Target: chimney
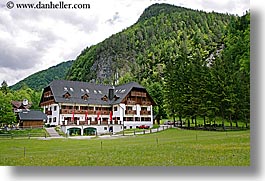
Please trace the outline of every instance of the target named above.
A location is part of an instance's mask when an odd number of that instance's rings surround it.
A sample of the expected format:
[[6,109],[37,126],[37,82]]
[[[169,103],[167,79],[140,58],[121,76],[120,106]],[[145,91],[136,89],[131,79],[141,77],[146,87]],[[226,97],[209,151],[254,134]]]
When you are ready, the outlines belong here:
[[112,100],[114,97],[114,87],[113,87],[109,89],[109,93],[108,96],[109,100]]

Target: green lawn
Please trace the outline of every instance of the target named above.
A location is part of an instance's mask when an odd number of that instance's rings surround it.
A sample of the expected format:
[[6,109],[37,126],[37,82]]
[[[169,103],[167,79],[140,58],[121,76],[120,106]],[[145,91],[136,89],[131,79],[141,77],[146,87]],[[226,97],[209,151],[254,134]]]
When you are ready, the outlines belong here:
[[200,166],[250,166],[250,131],[234,131],[224,132],[202,131],[197,131],[173,129],[169,129],[158,133],[125,137],[113,139],[98,139],[98,138],[86,140],[60,139],[49,139],[45,140],[29,139],[6,139],[0,140],[0,165],[21,166],[112,166]]

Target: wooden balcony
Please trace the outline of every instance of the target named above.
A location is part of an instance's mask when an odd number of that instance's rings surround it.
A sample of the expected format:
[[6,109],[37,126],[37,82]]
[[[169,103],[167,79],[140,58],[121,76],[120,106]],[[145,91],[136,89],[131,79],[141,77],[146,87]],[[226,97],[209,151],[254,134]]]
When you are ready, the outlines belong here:
[[60,112],[60,114],[72,114],[72,110],[68,109],[61,109]]
[[80,110],[74,110],[74,113],[77,114],[82,114],[82,111]]
[[45,99],[41,101],[40,105],[43,106],[50,105],[55,103],[54,99],[51,97],[49,98],[43,98]]
[[131,96],[138,97],[146,97],[146,93],[144,92],[132,91],[131,94]]
[[108,125],[108,121],[101,121],[101,125]]
[[126,104],[129,105],[135,105],[136,103],[136,101],[132,100],[126,100]]
[[[96,115],[96,111],[92,110],[88,110],[87,113],[89,115]],[[85,115],[86,111],[84,110],[82,110]]]
[[[83,126],[81,125],[85,126],[94,125],[98,125],[98,121],[89,121],[91,122],[85,121],[79,121],[79,125],[77,122],[70,121],[70,123],[69,121],[66,125],[65,122],[62,122],[62,125],[67,126]],[[110,121],[111,122],[106,121],[101,121],[99,125],[108,125],[119,124],[118,120],[116,121],[112,121],[114,122]]]
[[98,123],[98,121],[92,121],[91,120],[90,125],[97,125]]
[[84,110],[80,110],[66,109],[61,109],[60,112],[62,114],[72,114],[74,110],[74,114],[86,114],[86,111],[88,115],[96,115],[96,111],[92,110],[86,110],[88,111]]
[[99,114],[104,115],[109,115],[110,113],[110,111],[103,110],[99,112],[101,113]]
[[79,121],[79,125],[88,125],[88,121]]
[[135,115],[136,114],[136,110],[125,110],[125,114]]
[[151,115],[151,111],[143,110],[141,110],[140,113],[140,115]]
[[151,102],[149,101],[142,101],[141,104],[143,105],[150,106],[151,104]]

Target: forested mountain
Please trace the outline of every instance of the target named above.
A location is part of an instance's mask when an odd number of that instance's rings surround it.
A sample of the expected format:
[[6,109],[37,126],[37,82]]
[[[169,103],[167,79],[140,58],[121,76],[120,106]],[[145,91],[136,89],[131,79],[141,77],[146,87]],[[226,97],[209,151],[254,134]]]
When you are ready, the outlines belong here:
[[146,79],[154,81],[160,80],[160,75],[165,64],[163,58],[165,53],[167,53],[177,45],[181,44],[184,39],[188,39],[190,46],[198,46],[203,57],[206,58],[212,52],[222,43],[222,39],[225,32],[225,28],[230,20],[231,16],[223,14],[202,12],[166,4],[154,4],[146,9],[139,19],[137,23],[123,31],[114,35],[102,42],[98,44],[85,49],[82,52],[77,58],[67,75],[67,79],[74,80],[90,81],[93,80],[100,83],[119,84],[130,79],[140,82]]
[[154,4],[146,9],[135,24],[119,33],[113,35],[99,44],[84,49],[75,61],[68,73],[66,78],[71,80],[92,81],[99,83],[112,84],[120,84],[131,81],[138,82],[147,88],[151,95],[157,103],[154,113],[160,117],[172,116],[175,120],[177,116],[181,121],[184,117],[188,122],[191,120],[196,122],[196,117],[202,117],[210,122],[215,121],[217,117],[232,122],[243,120],[247,123],[249,122],[249,109],[250,84],[249,79],[250,41],[249,37],[250,27],[250,14],[248,13],[242,17],[231,15],[212,12],[208,13],[201,11],[193,10],[166,4]]
[[63,62],[55,66],[49,68],[45,70],[40,71],[31,75],[10,87],[13,90],[17,90],[23,87],[24,86],[26,86],[32,89],[40,91],[52,81],[54,80],[63,79],[65,78],[66,74],[73,63],[73,61],[66,61],[68,62]]

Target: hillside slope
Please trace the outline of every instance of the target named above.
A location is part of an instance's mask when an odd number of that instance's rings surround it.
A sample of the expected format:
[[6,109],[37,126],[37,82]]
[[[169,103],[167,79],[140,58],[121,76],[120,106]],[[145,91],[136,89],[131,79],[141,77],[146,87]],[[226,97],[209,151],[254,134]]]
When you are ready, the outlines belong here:
[[32,89],[37,90],[41,90],[51,82],[51,81],[65,78],[66,74],[73,63],[72,59],[71,61],[69,61],[63,62],[55,66],[49,68],[45,70],[40,71],[31,75],[15,84],[12,86],[9,87],[14,90],[18,90],[19,89],[25,85]]
[[99,44],[90,47],[83,50],[81,54],[77,58],[72,67],[67,74],[67,79],[73,80],[90,81],[94,81],[100,83],[115,84],[119,84],[130,81],[142,82],[143,80],[147,80],[151,82],[160,81],[163,74],[163,68],[166,63],[163,59],[164,54],[176,51],[178,46],[186,39],[189,47],[198,47],[203,58],[206,58],[222,44],[222,40],[226,27],[230,20],[231,15],[215,13],[208,13],[175,6],[166,4],[154,4],[146,9],[135,24],[119,33],[113,35]]

